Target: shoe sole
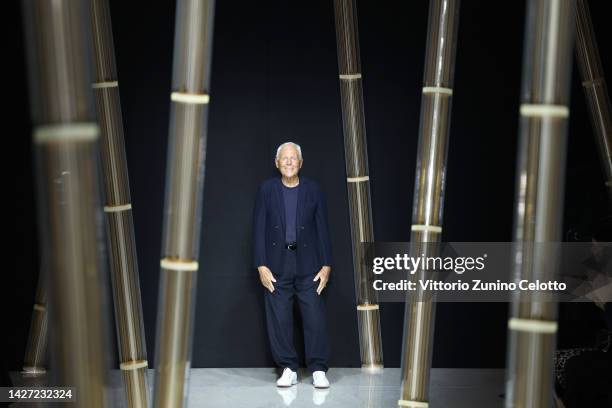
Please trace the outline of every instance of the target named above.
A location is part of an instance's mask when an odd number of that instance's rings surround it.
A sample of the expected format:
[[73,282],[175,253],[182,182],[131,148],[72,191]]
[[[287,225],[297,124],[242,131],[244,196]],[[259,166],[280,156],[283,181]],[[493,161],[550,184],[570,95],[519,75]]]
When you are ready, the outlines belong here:
[[280,388],[289,388],[297,384],[298,383],[297,381],[295,382],[290,385],[278,385],[277,383],[277,387]]
[[313,383],[314,388],[321,389],[326,389],[330,388],[329,384],[328,386],[315,386]]

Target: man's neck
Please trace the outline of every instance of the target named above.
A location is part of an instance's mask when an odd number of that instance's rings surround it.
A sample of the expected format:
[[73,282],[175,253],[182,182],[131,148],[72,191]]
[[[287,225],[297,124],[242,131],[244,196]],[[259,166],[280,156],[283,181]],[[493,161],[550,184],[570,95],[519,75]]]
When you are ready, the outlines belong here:
[[281,179],[283,184],[287,187],[297,187],[295,186],[299,185],[299,177],[296,175],[292,177],[288,177],[282,176]]

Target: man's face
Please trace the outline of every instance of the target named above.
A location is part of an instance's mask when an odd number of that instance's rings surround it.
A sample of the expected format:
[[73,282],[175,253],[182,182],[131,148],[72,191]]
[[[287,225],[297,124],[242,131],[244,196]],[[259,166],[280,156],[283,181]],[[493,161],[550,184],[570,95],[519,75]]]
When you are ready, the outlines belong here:
[[293,177],[297,175],[302,165],[302,160],[299,160],[299,155],[297,150],[294,146],[290,145],[285,145],[279,153],[279,157],[276,161],[276,166],[284,177]]

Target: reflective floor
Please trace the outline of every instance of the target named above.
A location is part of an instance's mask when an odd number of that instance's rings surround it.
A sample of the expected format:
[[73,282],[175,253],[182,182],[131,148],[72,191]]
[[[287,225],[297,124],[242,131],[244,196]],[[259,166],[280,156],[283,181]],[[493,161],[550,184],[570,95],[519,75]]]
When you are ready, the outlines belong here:
[[[289,406],[297,408],[319,406],[325,406],[337,408],[352,407],[396,407],[399,396],[400,372],[399,368],[387,368],[380,374],[366,374],[357,368],[331,368],[327,374],[332,386],[326,390],[313,389],[311,375],[300,372],[297,385],[286,389],[275,388],[276,373],[271,369],[254,368],[240,369],[193,369],[189,397],[189,407],[282,407]],[[503,393],[504,381],[504,370],[442,369],[434,369],[432,373],[431,398],[430,407],[484,407],[491,408],[503,406],[503,400],[499,395]]]
[[[373,408],[396,407],[399,396],[400,372],[399,368],[386,368],[381,374],[366,374],[358,368],[330,368],[327,374],[332,386],[326,390],[313,389],[311,375],[305,372],[299,372],[297,385],[284,389],[277,388],[275,384],[277,376],[275,370],[268,368],[197,368],[191,370],[188,407],[192,408],[241,407],[257,408],[290,407],[297,408],[319,406],[326,406],[336,408]],[[430,408],[440,408],[494,408],[503,406],[504,378],[504,369],[432,369],[430,392]],[[124,407],[119,370],[114,370],[109,388],[112,407]],[[150,370],[151,385],[154,371]],[[13,375],[14,381],[19,382]]]

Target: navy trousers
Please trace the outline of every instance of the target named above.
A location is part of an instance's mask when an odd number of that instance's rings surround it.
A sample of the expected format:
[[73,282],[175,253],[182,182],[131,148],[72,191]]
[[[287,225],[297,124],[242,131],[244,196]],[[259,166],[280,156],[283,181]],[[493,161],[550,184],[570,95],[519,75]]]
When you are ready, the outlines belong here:
[[272,271],[276,281],[274,285],[274,292],[265,291],[265,304],[267,329],[272,355],[277,365],[282,368],[289,367],[294,371],[298,370],[299,363],[293,340],[293,307],[294,297],[297,299],[303,323],[306,363],[310,371],[327,371],[328,367],[329,346],[327,330],[325,303],[323,297],[317,294],[316,290],[320,281],[313,282],[315,274],[310,274],[306,276],[297,276],[296,252],[289,250],[285,250],[284,259],[284,267],[282,271]]

